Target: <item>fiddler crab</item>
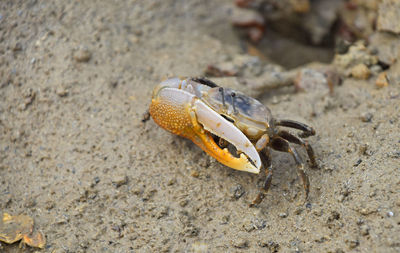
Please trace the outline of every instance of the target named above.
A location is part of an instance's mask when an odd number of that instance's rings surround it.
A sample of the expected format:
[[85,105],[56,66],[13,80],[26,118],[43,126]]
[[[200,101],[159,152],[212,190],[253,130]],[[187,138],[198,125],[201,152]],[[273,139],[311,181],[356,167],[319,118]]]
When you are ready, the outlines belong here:
[[[270,187],[273,172],[271,164],[270,148],[279,151],[291,153],[297,166],[297,170],[304,186],[306,200],[308,196],[310,183],[307,175],[304,170],[304,164],[291,143],[297,144],[305,147],[312,166],[317,166],[313,150],[307,141],[302,139],[315,134],[314,129],[302,123],[290,120],[278,120],[273,118],[269,109],[257,100],[237,91],[228,88],[224,88],[205,78],[191,78],[187,79],[171,78],[162,82],[154,88],[149,112],[154,121],[163,128],[175,134],[189,139],[211,156],[223,164],[237,170],[258,174],[260,173],[261,168],[265,168],[266,178],[257,196],[250,206],[260,204]],[[276,128],[280,126],[298,129],[303,132],[298,136],[287,131]]]

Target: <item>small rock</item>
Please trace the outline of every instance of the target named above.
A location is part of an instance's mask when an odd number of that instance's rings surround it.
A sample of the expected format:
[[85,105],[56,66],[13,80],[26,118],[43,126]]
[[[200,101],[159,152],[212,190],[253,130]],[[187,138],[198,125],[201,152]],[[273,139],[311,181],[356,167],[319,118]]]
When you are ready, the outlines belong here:
[[254,228],[258,230],[261,230],[265,228],[267,224],[266,220],[259,219],[255,219],[252,224],[253,224]]
[[362,161],[363,160],[359,159],[352,165],[355,167],[356,167],[362,163]]
[[169,207],[165,206],[163,206],[159,211],[157,217],[159,219],[164,217],[168,215],[169,211]]
[[22,50],[22,46],[20,42],[17,42],[12,49],[14,52],[21,51]]
[[153,197],[157,191],[156,189],[151,189],[147,191],[143,194],[142,199],[143,201],[147,201]]
[[113,185],[117,188],[118,188],[123,185],[127,184],[128,180],[128,177],[127,176],[123,176],[119,175],[120,176],[114,176],[114,178],[112,180]]
[[365,236],[369,234],[369,230],[370,230],[369,226],[365,224],[364,224],[360,226],[360,231],[361,235]]
[[[397,36],[393,34],[387,33],[382,33],[376,32],[370,36],[369,41],[369,47],[374,50],[375,49],[377,53],[377,57],[379,58],[379,62],[385,65],[389,66],[397,62],[397,59],[400,52],[400,44]],[[378,68],[382,69],[380,65],[372,65]],[[371,71],[374,72],[372,69],[371,67]],[[377,71],[380,72],[382,71]]]
[[58,87],[56,90],[56,94],[60,97],[64,97],[68,95],[68,90],[67,90],[63,87]]
[[358,210],[360,214],[364,215],[368,215],[376,212],[376,209],[368,208],[361,208]]
[[328,218],[328,222],[331,222],[335,220],[339,220],[340,218],[340,214],[336,211],[332,211],[330,216]]
[[239,238],[235,240],[232,243],[232,245],[236,248],[247,248],[248,246],[248,241],[242,238]]
[[362,144],[361,146],[360,144],[359,150],[359,154],[362,155],[370,156],[371,154],[370,150],[368,149],[370,148],[368,144]]
[[118,85],[119,80],[114,78],[112,79],[110,79],[109,82],[109,87],[114,88],[116,88]]
[[251,231],[255,230],[255,228],[252,223],[247,223],[243,225],[244,230],[247,232],[251,232]]
[[378,75],[381,71],[382,73],[382,67],[379,65],[372,65],[370,68],[371,74],[376,75]]
[[22,130],[17,130],[17,129],[13,131],[11,135],[11,141],[14,142],[20,140],[20,138],[26,133]]
[[57,225],[61,225],[66,224],[69,222],[69,218],[68,216],[64,214],[65,215],[63,215],[56,217],[56,219],[54,223]]
[[298,72],[297,76],[294,82],[296,90],[299,91],[303,91],[308,92],[316,90],[325,91],[329,93],[330,89],[326,75],[322,72],[317,70],[305,68]]
[[73,57],[75,61],[80,62],[88,62],[90,60],[91,56],[91,52],[85,47],[81,47],[76,51],[74,52]]
[[191,176],[195,178],[199,178],[200,175],[198,171],[196,170],[192,170],[191,172]]
[[280,245],[279,244],[279,243],[271,241],[267,241],[269,242],[260,242],[257,244],[261,247],[265,247],[268,248],[271,253],[274,253],[279,252]]
[[393,217],[394,215],[395,214],[391,211],[390,210],[387,214],[388,217]]
[[24,207],[27,208],[32,208],[32,207],[36,206],[37,203],[36,203],[35,199],[28,199],[25,203]]
[[170,179],[169,179],[167,183],[168,186],[171,186],[175,184],[176,183],[176,179],[174,178]]
[[364,114],[363,112],[360,118],[362,122],[371,122],[372,118],[373,118],[373,114],[369,112],[365,112]]
[[198,236],[198,235],[200,231],[200,229],[196,227],[192,226],[194,225],[189,225],[184,232],[186,236],[190,237],[194,237]]
[[288,215],[288,213],[286,212],[281,212],[283,213],[279,213],[279,217],[282,218],[286,218]]
[[376,65],[378,62],[378,57],[370,52],[365,46],[363,41],[358,41],[350,47],[346,54],[339,54],[335,55],[333,63],[336,66],[347,75],[351,74],[351,68],[357,65],[362,64],[367,66]]
[[239,185],[235,186],[232,190],[232,198],[238,200],[245,192],[245,191],[241,185]]
[[228,224],[229,220],[230,220],[230,216],[228,215],[224,215],[221,219],[221,224],[224,224],[222,225],[227,224]]
[[182,199],[179,203],[180,206],[183,207],[187,206],[187,205],[189,202],[189,200],[185,199],[183,201]]
[[358,64],[351,69],[351,74],[353,78],[364,80],[368,79],[371,73],[371,72],[367,66],[365,64],[361,63],[359,64]]
[[385,72],[383,72],[379,74],[376,80],[376,86],[380,88],[381,88],[385,87],[389,85],[387,78],[387,73]]
[[304,210],[302,207],[298,207],[294,212],[296,215],[300,215]]
[[397,21],[400,20],[400,1],[396,0],[383,0],[379,5],[378,13],[377,26],[378,30],[381,31],[388,31],[393,33],[400,34],[400,22]]
[[[208,246],[209,247],[207,243],[198,241],[192,244],[192,248],[193,252],[198,253],[205,252],[209,252]],[[169,252],[170,252],[170,250],[166,251]]]
[[355,247],[359,246],[359,241],[357,240],[347,240],[346,242],[349,248],[352,249],[357,248]]

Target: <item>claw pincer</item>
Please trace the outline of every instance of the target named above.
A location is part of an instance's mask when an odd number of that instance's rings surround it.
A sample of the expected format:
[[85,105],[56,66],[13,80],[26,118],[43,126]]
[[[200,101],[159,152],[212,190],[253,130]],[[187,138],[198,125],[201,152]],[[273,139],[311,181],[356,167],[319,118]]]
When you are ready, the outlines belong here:
[[[175,134],[182,136],[191,140],[208,154],[216,159],[223,164],[234,169],[255,173],[259,173],[261,165],[261,160],[256,150],[250,140],[238,129],[234,125],[212,109],[202,101],[200,96],[206,92],[210,87],[186,80],[176,78],[165,80],[154,89],[152,101],[150,107],[150,113],[155,122],[163,128]],[[238,151],[243,152],[237,157],[233,156],[227,149],[221,149],[214,141],[212,134],[224,139],[236,147]]]

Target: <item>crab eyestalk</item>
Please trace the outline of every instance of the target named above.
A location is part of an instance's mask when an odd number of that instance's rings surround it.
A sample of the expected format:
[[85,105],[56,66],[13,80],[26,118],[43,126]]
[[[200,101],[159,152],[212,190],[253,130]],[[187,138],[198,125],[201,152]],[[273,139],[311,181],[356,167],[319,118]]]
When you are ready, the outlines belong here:
[[[157,124],[163,128],[173,133],[191,140],[208,154],[216,159],[223,164],[234,169],[258,174],[261,166],[261,160],[254,146],[244,134],[231,123],[210,108],[195,95],[176,87],[180,87],[179,79],[170,79],[163,82],[158,86],[155,89],[149,111],[152,117]],[[221,149],[214,141],[211,134],[217,135],[219,137],[224,139],[236,147],[237,150],[241,152],[240,157],[235,157],[226,149]]]

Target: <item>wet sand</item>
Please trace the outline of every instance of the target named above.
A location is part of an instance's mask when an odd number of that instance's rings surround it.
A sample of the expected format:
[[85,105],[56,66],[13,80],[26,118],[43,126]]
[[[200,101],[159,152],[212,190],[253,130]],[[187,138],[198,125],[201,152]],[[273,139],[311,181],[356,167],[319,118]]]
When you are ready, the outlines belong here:
[[[291,87],[259,95],[261,102],[269,107],[276,118],[288,118],[307,123],[316,129],[317,135],[308,139],[315,150],[320,169],[306,168],[311,184],[309,201],[304,203],[303,188],[296,172],[295,163],[288,154],[272,151],[274,174],[271,189],[261,205],[254,208],[247,207],[258,192],[259,176],[233,170],[218,163],[189,141],[166,132],[150,120],[143,124],[141,120],[149,105],[152,89],[162,78],[174,76],[202,76],[207,65],[228,59],[241,52],[239,39],[229,23],[229,1],[167,1],[3,1],[0,5],[0,176],[0,211],[15,214],[28,214],[34,218],[36,227],[46,235],[48,245],[41,252],[329,252],[400,252],[400,89],[399,82],[380,89],[376,88],[374,75],[369,80],[344,79],[342,85],[336,87],[333,95],[321,95],[320,90],[298,93]],[[1,252],[36,252],[33,248],[19,249],[18,244],[8,245],[1,243]],[[306,153],[298,147],[305,161]]]

